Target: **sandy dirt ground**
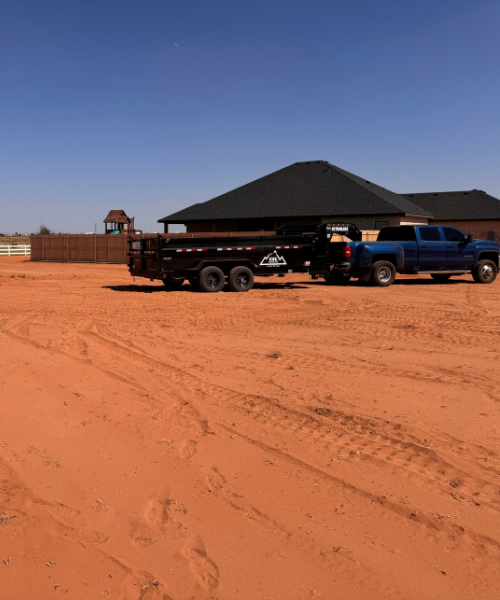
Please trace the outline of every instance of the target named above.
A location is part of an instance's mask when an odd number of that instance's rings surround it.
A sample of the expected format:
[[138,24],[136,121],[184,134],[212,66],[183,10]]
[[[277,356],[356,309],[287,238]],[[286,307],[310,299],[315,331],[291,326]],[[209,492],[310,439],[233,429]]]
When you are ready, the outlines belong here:
[[448,284],[407,277],[386,290],[358,285],[332,288],[301,275],[259,280],[249,294],[202,294],[189,291],[166,292],[160,283],[131,279],[125,266],[36,263],[13,257],[0,259],[0,594],[2,600],[82,599],[157,600],[454,599],[498,599],[500,583],[500,281],[481,287],[466,276]]

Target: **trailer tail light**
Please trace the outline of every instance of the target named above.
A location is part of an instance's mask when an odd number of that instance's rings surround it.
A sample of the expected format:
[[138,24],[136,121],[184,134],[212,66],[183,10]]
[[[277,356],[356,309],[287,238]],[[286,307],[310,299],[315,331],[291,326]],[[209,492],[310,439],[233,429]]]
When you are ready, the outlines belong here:
[[344,246],[343,249],[343,256],[346,258],[348,258],[352,256],[352,248],[349,246]]

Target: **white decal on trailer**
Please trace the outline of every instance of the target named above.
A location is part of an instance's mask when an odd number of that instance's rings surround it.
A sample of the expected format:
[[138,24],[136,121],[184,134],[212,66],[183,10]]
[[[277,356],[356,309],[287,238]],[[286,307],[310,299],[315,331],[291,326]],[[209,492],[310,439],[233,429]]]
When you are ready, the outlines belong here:
[[274,251],[263,258],[259,266],[277,267],[287,265],[287,263],[283,256],[278,255],[277,251]]

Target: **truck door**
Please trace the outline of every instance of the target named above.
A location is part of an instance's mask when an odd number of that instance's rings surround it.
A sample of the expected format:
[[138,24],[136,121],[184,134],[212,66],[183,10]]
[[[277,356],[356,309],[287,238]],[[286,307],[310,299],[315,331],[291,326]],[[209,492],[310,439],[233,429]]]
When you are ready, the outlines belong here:
[[459,230],[451,227],[443,226],[442,228],[446,241],[446,252],[447,258],[446,265],[448,269],[457,269],[472,268],[474,261],[474,242],[469,242],[468,244],[465,234]]
[[418,246],[418,264],[419,270],[444,270],[446,263],[446,242],[442,239],[439,227],[429,226],[417,227],[420,240]]

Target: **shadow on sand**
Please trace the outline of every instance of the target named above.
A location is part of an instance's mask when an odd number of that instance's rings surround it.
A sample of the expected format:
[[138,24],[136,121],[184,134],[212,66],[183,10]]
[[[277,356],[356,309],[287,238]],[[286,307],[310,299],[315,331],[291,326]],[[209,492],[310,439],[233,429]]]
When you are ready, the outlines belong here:
[[[268,281],[263,282],[255,280],[254,289],[259,290],[299,290],[317,286],[326,287],[372,287],[369,282],[354,280],[343,286],[328,286],[322,278],[318,280],[311,280],[306,283],[302,282]],[[164,286],[158,285],[141,285],[131,284],[129,285],[101,286],[105,289],[109,289],[113,291],[133,293],[183,292],[197,292],[198,290],[189,284],[184,285],[178,289],[174,290],[167,290]],[[432,279],[425,279],[417,277],[405,279],[396,279],[393,285],[400,286],[442,286],[465,285],[475,284],[474,281],[462,279],[451,279],[446,282],[438,282]],[[230,292],[227,285],[223,288],[222,292]]]
[[[169,291],[162,285],[161,286],[145,285],[137,285],[131,284],[129,285],[120,285],[102,286],[103,289],[109,289],[113,291],[121,292],[136,293],[150,293],[165,292]],[[184,286],[175,291],[192,291],[192,288],[189,286]]]
[[[194,292],[199,291],[188,283],[175,290],[167,290],[164,286],[156,285],[139,285],[131,284],[129,285],[114,285],[102,286],[103,289],[109,289],[117,292],[140,293],[174,292]],[[301,282],[284,282],[280,283],[276,282],[262,282],[256,281],[254,285],[254,289],[261,290],[292,290],[307,289],[309,284],[305,285]],[[222,292],[230,292],[230,291],[227,285],[223,288]]]
[[304,282],[278,282],[273,281],[265,282],[255,281],[254,285],[254,289],[267,290],[281,290],[286,289],[293,290],[306,289],[310,286],[308,281],[306,285]]
[[[396,279],[393,285],[398,286],[440,286],[467,285],[474,284],[474,281],[457,279],[451,279],[445,282],[439,282],[432,279],[425,279],[417,277],[409,279]],[[341,286],[336,285],[328,286],[333,288],[344,287],[374,287],[367,281],[352,280],[348,283]],[[307,287],[319,285],[320,286],[328,285],[322,280],[313,280],[307,283]]]
[[411,279],[396,279],[393,285],[407,285],[405,286],[418,285],[423,286],[430,285],[434,286],[441,285],[439,286],[462,285],[468,285],[475,284],[474,280],[454,279],[452,278],[445,282],[439,282],[432,279],[425,279],[416,277]]

